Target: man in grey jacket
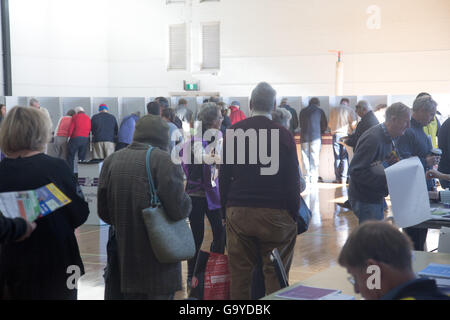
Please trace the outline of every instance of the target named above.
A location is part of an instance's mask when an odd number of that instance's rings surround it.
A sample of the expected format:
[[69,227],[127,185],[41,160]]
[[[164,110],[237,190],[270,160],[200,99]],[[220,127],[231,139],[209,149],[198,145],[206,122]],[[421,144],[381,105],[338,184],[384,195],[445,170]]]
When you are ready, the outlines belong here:
[[121,289],[125,299],[132,300],[156,300],[173,299],[175,292],[181,290],[181,263],[162,264],[158,261],[152,249],[142,215],[142,210],[150,206],[149,183],[146,170],[146,154],[150,144],[156,148],[151,155],[150,164],[158,194],[168,216],[174,221],[178,221],[189,216],[191,209],[191,200],[184,190],[183,172],[181,166],[173,163],[167,149],[169,140],[167,123],[159,116],[148,115],[140,119],[136,125],[133,143],[127,148],[113,154],[105,160],[99,180],[98,197],[98,213],[101,219],[114,227],[117,239]]

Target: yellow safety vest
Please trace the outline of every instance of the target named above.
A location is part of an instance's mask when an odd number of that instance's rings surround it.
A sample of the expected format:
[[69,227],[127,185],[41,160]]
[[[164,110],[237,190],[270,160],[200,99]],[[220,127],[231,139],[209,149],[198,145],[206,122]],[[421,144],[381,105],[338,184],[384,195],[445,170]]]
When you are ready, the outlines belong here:
[[423,128],[426,135],[430,137],[431,137],[431,141],[433,146],[433,148],[438,148],[438,141],[437,137],[438,125],[437,118],[435,117],[432,122]]

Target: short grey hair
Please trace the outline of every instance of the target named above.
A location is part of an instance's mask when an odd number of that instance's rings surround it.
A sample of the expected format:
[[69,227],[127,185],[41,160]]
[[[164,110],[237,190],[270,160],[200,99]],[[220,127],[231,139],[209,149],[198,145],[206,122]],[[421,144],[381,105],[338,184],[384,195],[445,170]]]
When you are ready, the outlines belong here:
[[411,109],[407,106],[404,104],[400,102],[391,105],[386,111],[386,122],[390,121],[393,118],[397,118],[401,117],[405,115],[411,115]]
[[436,113],[438,103],[430,96],[428,95],[423,95],[415,100],[413,104],[413,112],[417,112],[423,109],[427,112],[432,113]]
[[221,116],[221,113],[219,107],[214,103],[205,103],[202,107],[201,111],[198,115],[198,121],[201,121],[203,130],[207,129],[206,130],[211,128],[214,122],[215,121],[219,120]]
[[38,103],[40,102],[35,98],[31,98],[29,102],[29,106],[33,106],[33,104]]
[[272,112],[272,117],[273,121],[283,126],[288,129],[289,129],[290,125],[290,122],[292,118],[292,114],[287,110],[283,108],[279,108]]
[[372,110],[372,108],[368,101],[364,100],[362,100],[358,102],[355,108],[358,109],[360,109],[370,111]]
[[274,108],[276,101],[276,97],[277,93],[268,83],[264,82],[259,83],[253,91],[251,97],[251,105],[253,110],[265,112],[271,112]]

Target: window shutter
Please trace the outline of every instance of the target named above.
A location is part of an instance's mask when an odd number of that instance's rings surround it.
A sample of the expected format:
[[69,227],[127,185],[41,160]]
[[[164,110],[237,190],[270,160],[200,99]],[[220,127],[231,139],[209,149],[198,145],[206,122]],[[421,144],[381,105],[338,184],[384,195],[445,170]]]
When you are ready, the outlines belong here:
[[214,23],[210,24],[206,24],[202,26],[202,36],[203,58],[202,69],[220,69],[220,23]]
[[185,70],[187,65],[187,53],[186,28],[186,24],[179,25],[173,25],[169,27],[169,47],[170,45],[169,52],[169,69]]

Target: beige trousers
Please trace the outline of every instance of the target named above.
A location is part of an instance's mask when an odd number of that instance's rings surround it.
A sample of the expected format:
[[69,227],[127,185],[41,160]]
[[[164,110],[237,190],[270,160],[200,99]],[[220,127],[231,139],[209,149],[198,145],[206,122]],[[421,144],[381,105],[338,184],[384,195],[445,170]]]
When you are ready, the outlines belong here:
[[93,143],[93,159],[105,159],[109,156],[115,152],[115,144],[112,142],[95,142],[97,143]]
[[288,275],[292,261],[297,234],[297,226],[295,221],[286,210],[262,208],[231,207],[227,209],[227,249],[229,257],[229,265],[231,276],[231,300],[247,300],[251,299],[251,286],[252,272],[261,256],[263,267],[263,272],[265,280],[266,294],[270,294],[280,289],[280,283],[277,277],[274,266],[270,260],[270,253],[277,247]]

